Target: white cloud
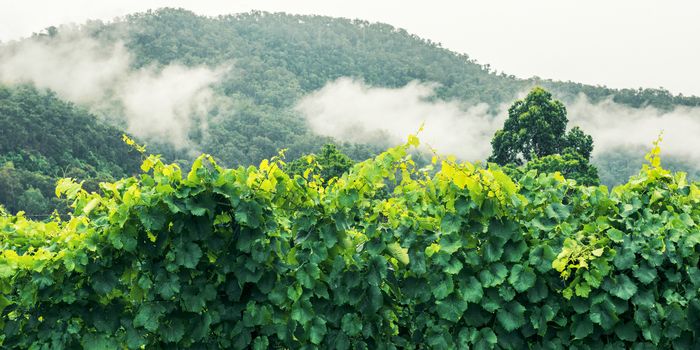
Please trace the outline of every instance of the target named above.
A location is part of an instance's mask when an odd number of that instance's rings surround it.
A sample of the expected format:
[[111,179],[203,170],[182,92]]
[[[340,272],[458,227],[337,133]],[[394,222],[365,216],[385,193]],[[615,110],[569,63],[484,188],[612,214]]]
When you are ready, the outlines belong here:
[[350,142],[398,143],[403,142],[408,135],[416,132],[425,121],[425,129],[420,135],[421,140],[441,152],[453,154],[463,159],[474,160],[485,159],[490,153],[490,140],[495,130],[502,125],[503,117],[495,117],[489,114],[487,104],[481,104],[464,108],[459,103],[428,99],[433,95],[434,85],[413,82],[401,88],[395,89],[369,87],[362,83],[346,78],[341,78],[327,85],[323,88],[303,98],[296,108],[305,115],[312,130],[319,134]]
[[670,111],[663,111],[652,107],[640,108],[633,108],[615,103],[609,100],[598,103],[592,103],[584,96],[580,96],[576,101],[567,107],[569,119],[569,125],[577,125],[594,138],[594,156],[622,148],[643,149],[650,149],[652,143],[663,130],[662,154],[699,162],[700,160],[700,108],[678,107]]
[[84,36],[75,29],[66,28],[63,34],[51,40],[30,39],[0,47],[0,81],[11,84],[16,83],[33,83],[38,87],[51,89],[58,92],[64,97],[74,102],[81,103],[93,103],[105,99],[106,87],[120,79],[129,69],[130,57],[124,46],[119,43],[105,47],[93,39]]
[[82,34],[77,28],[63,27],[56,38],[32,38],[0,47],[0,82],[7,84],[29,83],[56,91],[59,96],[73,102],[87,106],[95,113],[114,118],[117,112],[126,122],[126,129],[136,136],[152,139],[184,148],[189,146],[187,135],[192,128],[205,126],[203,117],[211,107],[214,94],[211,86],[219,80],[226,68],[190,67],[174,64],[163,67],[150,66],[138,69],[131,69],[132,56],[121,42],[106,45]]

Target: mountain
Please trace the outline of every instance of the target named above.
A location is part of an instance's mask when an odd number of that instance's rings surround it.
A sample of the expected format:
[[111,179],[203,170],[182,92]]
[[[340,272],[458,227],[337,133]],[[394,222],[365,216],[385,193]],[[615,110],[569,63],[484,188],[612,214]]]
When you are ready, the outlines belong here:
[[292,104],[300,94],[311,92],[340,77],[353,77],[361,79],[373,86],[400,87],[414,80],[440,83],[437,93],[439,98],[496,104],[513,102],[518,93],[536,84],[555,91],[560,99],[570,100],[583,93],[595,102],[611,96],[615,102],[635,107],[650,106],[667,109],[677,105],[700,106],[700,97],[675,96],[662,89],[613,89],[570,82],[560,82],[535,78],[521,79],[503,73],[498,74],[465,55],[442,48],[440,44],[423,39],[406,31],[387,24],[331,17],[291,15],[280,13],[255,12],[212,18],[197,16],[190,12],[178,9],[165,9],[157,11],[131,15],[121,22],[89,29],[94,35],[126,40],[127,46],[137,57],[137,67],[155,63],[213,64],[233,60],[244,75],[227,82],[227,92],[236,91],[253,98],[259,103],[278,107]]
[[[635,109],[651,107],[662,111],[700,106],[700,97],[674,95],[663,89],[618,89],[534,78],[524,79],[493,71],[466,55],[453,52],[436,43],[387,24],[339,18],[255,12],[215,17],[203,17],[182,9],[161,9],[127,16],[110,23],[92,21],[79,26],[52,27],[27,39],[0,46],[0,57],[10,57],[28,43],[50,47],[78,36],[100,44],[93,57],[79,49],[63,50],[54,63],[60,72],[65,58],[104,59],[98,66],[84,65],[83,70],[109,75],[111,66],[121,67],[106,84],[122,84],[120,88],[102,87],[98,98],[89,99],[68,89],[74,82],[36,86],[57,90],[56,94],[25,86],[16,87],[18,79],[5,83],[0,104],[0,133],[12,137],[1,141],[0,154],[5,178],[0,191],[0,201],[13,211],[30,198],[49,197],[56,177],[72,176],[94,182],[98,179],[128,175],[136,168],[139,157],[121,143],[120,133],[127,131],[149,145],[149,151],[161,153],[170,159],[189,159],[201,152],[210,153],[227,166],[254,164],[287,148],[288,160],[312,152],[328,142],[339,142],[341,150],[356,160],[367,158],[386,145],[341,142],[315,134],[295,107],[301,98],[342,77],[350,77],[373,87],[398,88],[415,81],[435,85],[435,99],[470,104],[485,103],[492,107],[510,103],[524,91],[538,85],[552,91],[557,98],[570,104],[583,94],[592,102],[609,101]],[[167,72],[208,69],[214,82],[202,98],[212,102],[196,119],[176,108],[179,104],[157,94],[162,87],[178,90],[177,84],[187,85],[190,76],[140,90],[123,81],[140,82],[161,79]],[[637,170],[643,150],[622,150],[622,156],[600,157],[597,163],[605,184],[621,183]],[[169,118],[147,120],[148,116],[159,114],[162,109],[178,118],[185,139],[177,143],[168,135],[149,133],[149,128],[175,127]],[[103,57],[105,46],[127,57],[122,60]],[[678,161],[680,169],[693,168],[691,164]],[[204,90],[199,86],[192,94],[198,94]],[[84,61],[73,64],[80,69]],[[6,77],[14,72],[5,70]]]

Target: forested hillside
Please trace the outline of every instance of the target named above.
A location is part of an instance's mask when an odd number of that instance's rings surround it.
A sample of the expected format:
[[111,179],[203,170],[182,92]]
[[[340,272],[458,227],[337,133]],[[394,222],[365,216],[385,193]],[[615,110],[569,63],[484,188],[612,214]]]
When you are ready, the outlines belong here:
[[[566,104],[584,93],[593,102],[608,99],[630,107],[652,106],[661,110],[670,110],[678,106],[700,106],[700,98],[675,96],[663,89],[630,89],[618,90],[566,82],[518,78],[493,71],[464,54],[459,54],[387,24],[319,16],[302,16],[256,12],[211,18],[199,16],[185,10],[164,9],[131,15],[111,23],[89,22],[79,27],[79,33],[106,45],[123,43],[130,56],[129,72],[139,72],[173,64],[195,67],[225,68],[223,75],[213,86],[216,103],[191,125],[187,147],[172,146],[166,138],[143,138],[151,151],[163,154],[170,159],[188,161],[201,152],[208,152],[226,165],[252,165],[285,149],[288,160],[317,151],[326,143],[336,142],[341,150],[355,160],[364,160],[389,144],[349,144],[314,134],[295,106],[302,97],[341,77],[351,77],[377,87],[401,87],[412,81],[437,83],[434,99],[459,102],[465,104],[486,103],[493,107],[513,102],[518,95],[536,85],[545,87]],[[27,203],[49,195],[52,182],[59,176],[71,176],[80,179],[119,178],[133,169],[133,155],[126,154],[119,137],[126,125],[123,108],[111,108],[111,102],[78,103],[82,108],[70,107],[50,93],[34,91],[30,88],[6,87],[0,122],[2,132],[26,136],[2,140],[3,171],[24,172],[21,181],[14,177],[5,180],[0,199],[12,211],[18,209],[18,202]],[[643,151],[624,149],[592,160],[600,169],[601,179],[604,184],[622,183],[639,168]],[[61,40],[62,33],[76,31],[73,27],[51,27],[29,39],[48,45]],[[680,160],[668,159],[684,170],[694,170],[694,166]],[[45,137],[63,140],[54,144],[35,141]],[[24,205],[29,212],[38,213],[49,207],[30,208]],[[0,48],[12,53],[14,43]],[[83,107],[96,116],[84,112]]]
[[86,181],[85,186],[96,191],[98,181],[108,181],[132,175],[138,168],[141,160],[139,155],[122,142],[122,132],[104,124],[80,108],[59,99],[51,92],[39,91],[29,86],[9,87],[0,85],[0,201],[11,213],[23,209],[32,217],[44,219],[57,207],[66,207],[55,196],[55,185],[58,178],[71,177]]
[[[675,96],[663,89],[628,89],[618,90],[569,82],[559,82],[536,79],[521,79],[501,73],[494,72],[467,56],[444,49],[440,45],[386,24],[318,16],[299,16],[257,12],[213,18],[200,17],[183,10],[166,9],[127,17],[124,21],[106,26],[94,24],[85,29],[104,40],[125,40],[127,47],[138,57],[134,63],[138,68],[155,63],[163,65],[175,62],[191,65],[233,62],[233,68],[218,88],[238,104],[214,123],[217,128],[205,139],[201,140],[201,150],[211,153],[228,164],[250,164],[275,154],[278,148],[290,148],[289,156],[294,157],[318,147],[317,137],[308,133],[303,122],[292,108],[299,98],[340,77],[355,77],[373,86],[400,87],[412,81],[439,83],[435,91],[438,99],[462,101],[466,104],[483,102],[493,106],[510,103],[521,93],[536,85],[544,86],[565,103],[569,103],[583,93],[593,102],[609,98],[618,103],[634,107],[654,106],[664,111],[679,106],[700,106],[700,98]],[[602,157],[595,162],[603,169],[605,184],[621,183],[638,170],[643,150],[623,150],[616,165],[607,164],[608,157]],[[357,153],[347,149],[354,158],[367,157],[365,152]],[[681,169],[689,170],[694,167],[682,163]],[[620,161],[624,163],[624,172],[618,167]]]

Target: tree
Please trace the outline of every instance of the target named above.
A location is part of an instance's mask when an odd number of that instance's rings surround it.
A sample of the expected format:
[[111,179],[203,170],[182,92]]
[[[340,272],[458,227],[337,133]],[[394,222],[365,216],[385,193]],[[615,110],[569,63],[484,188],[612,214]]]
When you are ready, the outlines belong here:
[[578,127],[573,127],[567,134],[566,129],[568,121],[566,109],[562,102],[553,99],[551,93],[537,86],[529,93],[525,99],[517,100],[508,110],[509,115],[502,129],[496,132],[492,141],[493,152],[488,161],[503,165],[522,166],[524,170],[534,169],[540,172],[552,172],[559,171],[563,175],[585,185],[595,185],[599,183],[597,169],[590,164],[590,157],[593,150],[593,141],[591,136],[586,134]]
[[575,152],[570,152],[568,148],[564,154],[555,154],[537,158],[532,160],[522,167],[524,171],[535,170],[539,173],[548,173],[559,172],[566,178],[575,180],[579,184],[587,186],[594,186],[599,184],[600,182],[597,168],[589,163],[588,159],[584,157],[580,154]]
[[521,165],[535,157],[541,157],[552,154],[560,153],[565,142],[564,136],[567,122],[566,109],[561,102],[553,99],[550,93],[536,86],[523,100],[518,100],[509,108],[508,117],[504,124],[504,128],[496,132],[492,141],[493,153],[489,160],[502,165],[509,164]]
[[47,215],[50,211],[50,207],[49,202],[44,196],[41,191],[35,188],[31,187],[22,193],[17,200],[19,208],[24,211],[32,215]]
[[288,164],[286,170],[291,174],[297,174],[303,176],[307,169],[318,169],[318,173],[324,182],[334,178],[340,177],[349,170],[354,165],[354,161],[349,157],[338,149],[335,144],[324,144],[321,149],[319,155],[311,154],[302,156]]
[[562,153],[567,153],[567,151],[577,153],[586,159],[589,159],[593,150],[593,141],[591,136],[586,134],[577,126],[571,129],[567,134],[565,138],[565,148]]

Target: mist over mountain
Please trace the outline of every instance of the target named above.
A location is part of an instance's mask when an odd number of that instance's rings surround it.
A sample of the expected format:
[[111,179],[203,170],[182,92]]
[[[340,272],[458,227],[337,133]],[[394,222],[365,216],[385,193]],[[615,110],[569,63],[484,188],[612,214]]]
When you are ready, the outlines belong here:
[[[699,156],[693,135],[700,131],[700,97],[673,95],[662,89],[617,89],[533,78],[523,79],[493,71],[464,54],[454,52],[388,24],[336,18],[256,12],[209,18],[178,9],[162,9],[128,16],[109,23],[94,21],[78,25],[57,25],[25,39],[0,45],[0,84],[19,103],[25,98],[38,108],[55,104],[60,98],[96,126],[82,137],[99,140],[122,131],[149,145],[149,151],[160,153],[173,160],[188,159],[202,152],[210,153],[227,165],[251,165],[286,149],[289,160],[314,151],[329,141],[339,143],[342,150],[356,160],[364,159],[383,147],[400,141],[425,123],[424,139],[440,152],[451,153],[470,161],[484,160],[490,152],[489,140],[505,119],[508,106],[534,86],[543,86],[567,105],[571,126],[577,125],[594,137],[594,157],[604,184],[622,183],[639,168],[644,153],[661,129],[665,130],[664,157],[677,168],[695,172]],[[27,147],[22,141],[2,148],[1,159],[15,159]],[[0,114],[0,128],[5,130],[18,119],[27,118],[26,113]],[[22,132],[42,134],[50,132],[34,123],[24,123]],[[105,174],[121,160],[109,157],[97,167]],[[54,123],[53,127],[61,133],[70,136],[73,123]],[[87,154],[73,152],[76,164],[86,164]],[[107,150],[95,148],[90,157],[101,159]],[[18,187],[21,193],[36,186],[25,182]],[[46,149],[34,152],[46,158]],[[60,112],[66,119],[74,112]],[[0,203],[12,200],[6,194]]]

